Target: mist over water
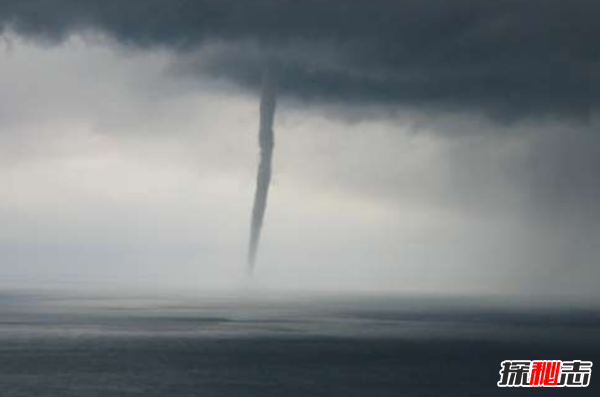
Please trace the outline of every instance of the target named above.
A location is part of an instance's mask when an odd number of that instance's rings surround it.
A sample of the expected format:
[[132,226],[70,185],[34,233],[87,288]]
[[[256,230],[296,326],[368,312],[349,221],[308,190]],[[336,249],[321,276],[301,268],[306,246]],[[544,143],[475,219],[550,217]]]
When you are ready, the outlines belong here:
[[[560,310],[547,305],[525,309],[496,302],[457,299],[311,296],[291,296],[255,294],[198,296],[115,293],[107,295],[86,293],[26,292],[13,291],[0,294],[0,382],[4,396],[69,396],[241,396],[349,396],[496,395],[505,395],[505,391],[496,387],[500,362],[506,359],[600,359],[600,312],[589,309]],[[569,395],[595,395],[597,383],[592,375],[591,385],[585,390],[570,390]],[[548,389],[527,390],[528,395],[548,395]]]
[[574,331],[579,337],[568,343],[596,342],[600,324],[600,312],[598,308],[576,305],[558,306],[542,302],[530,305],[487,298],[477,298],[409,296],[368,296],[320,294],[298,294],[252,291],[208,294],[131,292],[61,292],[54,290],[30,292],[16,290],[0,294],[0,311],[2,315],[0,337],[17,338],[41,336],[70,337],[169,337],[210,338],[283,337],[399,338],[412,340],[427,339],[442,339],[523,341],[536,339],[568,341]]

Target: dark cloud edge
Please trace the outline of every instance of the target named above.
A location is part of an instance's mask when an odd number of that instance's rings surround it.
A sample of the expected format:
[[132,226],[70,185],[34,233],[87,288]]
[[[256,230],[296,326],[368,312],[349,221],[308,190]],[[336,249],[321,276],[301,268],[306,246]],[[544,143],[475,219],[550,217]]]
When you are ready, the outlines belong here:
[[557,118],[587,123],[600,106],[600,50],[597,45],[600,29],[594,16],[600,12],[600,4],[592,0],[545,0],[484,2],[476,0],[403,0],[399,1],[319,0],[186,0],[129,2],[90,0],[0,0],[0,27],[49,43],[58,43],[74,31],[95,30],[105,33],[123,45],[135,48],[165,47],[178,52],[189,53],[209,43],[222,43],[220,50],[200,62],[199,72],[231,80],[243,87],[257,90],[265,58],[276,63],[281,95],[318,103],[342,103],[357,107],[361,105],[418,108],[436,111],[484,114],[495,121],[508,123],[525,118]]

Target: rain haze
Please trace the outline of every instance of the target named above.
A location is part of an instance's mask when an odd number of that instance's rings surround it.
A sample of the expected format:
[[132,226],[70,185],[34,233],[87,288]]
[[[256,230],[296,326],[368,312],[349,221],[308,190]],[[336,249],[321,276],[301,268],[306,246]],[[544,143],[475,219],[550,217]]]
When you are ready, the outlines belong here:
[[[446,296],[472,305],[507,303],[518,309],[539,305],[590,310],[590,323],[570,318],[566,326],[586,328],[581,337],[590,343],[600,323],[596,309],[600,301],[600,93],[599,6],[596,1],[354,0],[158,0],[138,1],[0,0],[0,287],[0,311],[40,319],[46,311],[75,315],[73,334],[90,336],[78,314],[106,316],[107,306],[65,303],[52,294],[98,291],[104,299],[133,294],[164,298],[171,303],[125,302],[123,310],[150,310],[153,324],[140,326],[109,317],[123,333],[193,333],[188,316],[214,316],[235,322],[215,333],[254,334],[236,320],[258,317],[296,319],[302,332],[357,336],[360,327],[338,322],[340,306],[369,323],[372,309],[395,312],[397,303],[414,314],[424,307],[415,297],[435,300],[435,317]],[[162,323],[171,306],[187,320],[177,325]],[[4,371],[0,360],[0,379],[11,383],[16,396],[25,388]],[[430,335],[429,316],[422,329],[401,332],[403,336]],[[385,385],[364,395],[394,395]],[[0,338],[12,338],[17,331],[0,326]],[[558,360],[586,357],[549,357],[542,347],[531,353]],[[94,332],[109,329],[105,320],[94,320]],[[254,395],[216,388],[215,395]],[[53,316],[54,332],[70,328]],[[395,335],[399,328],[379,329],[375,334]],[[315,295],[325,300],[307,304],[302,297]],[[68,396],[58,383],[46,390]],[[491,379],[498,376],[495,352],[492,370]]]
[[[600,141],[596,108],[599,102],[595,26],[589,18],[595,3],[582,1],[565,8],[562,2],[442,2],[422,2],[290,1],[255,1],[149,2],[147,13],[140,13],[135,3],[110,6],[95,1],[1,2],[0,15],[2,26],[0,215],[2,219],[0,271],[4,280],[17,283],[78,282],[105,284],[234,288],[246,282],[244,267],[258,153],[260,78],[267,57],[277,63],[280,97],[275,122],[274,173],[256,272],[252,285],[276,288],[404,292],[585,295],[597,301],[600,180]],[[527,19],[536,15],[537,23],[532,27]]]

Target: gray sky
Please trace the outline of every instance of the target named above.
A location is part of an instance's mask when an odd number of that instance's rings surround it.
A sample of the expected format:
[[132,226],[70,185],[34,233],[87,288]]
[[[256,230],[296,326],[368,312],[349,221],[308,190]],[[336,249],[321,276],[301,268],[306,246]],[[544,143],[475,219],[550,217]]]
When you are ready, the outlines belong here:
[[[205,288],[236,288],[246,285],[244,266],[257,160],[258,97],[256,90],[259,65],[266,55],[279,63],[281,92],[275,126],[276,141],[274,172],[257,272],[251,283],[260,287],[334,291],[572,295],[597,300],[600,275],[600,152],[597,63],[599,59],[588,14],[594,3],[549,1],[543,10],[508,0],[490,8],[464,0],[449,8],[439,1],[427,2],[428,8],[406,0],[399,8],[373,3],[372,18],[406,15],[396,32],[397,19],[368,22],[357,19],[363,8],[353,1],[278,2],[263,0],[243,11],[238,1],[200,1],[205,19],[188,17],[183,10],[193,3],[177,0],[166,15],[161,4],[131,25],[135,9],[126,4],[119,13],[90,0],[70,9],[71,2],[54,0],[45,3],[0,1],[0,21],[3,27],[0,60],[0,278],[16,283],[60,283]],[[346,19],[329,29],[326,17],[347,10]],[[277,13],[288,24],[263,25]],[[530,28],[531,16],[537,15],[538,25]],[[319,18],[303,18],[320,9]]]

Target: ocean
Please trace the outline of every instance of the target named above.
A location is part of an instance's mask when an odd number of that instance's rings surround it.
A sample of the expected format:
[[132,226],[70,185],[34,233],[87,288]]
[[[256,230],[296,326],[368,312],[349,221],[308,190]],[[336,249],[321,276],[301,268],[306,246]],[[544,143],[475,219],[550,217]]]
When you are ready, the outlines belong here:
[[585,360],[600,363],[600,312],[589,308],[562,308],[496,304],[492,302],[444,299],[369,297],[309,297],[249,296],[169,297],[47,293],[12,291],[0,293],[0,397],[101,397],[124,396],[167,397],[259,397],[330,396],[334,397],[421,396],[541,396],[576,395],[599,396],[598,375],[593,372],[588,388],[498,388],[500,363],[505,360]]

